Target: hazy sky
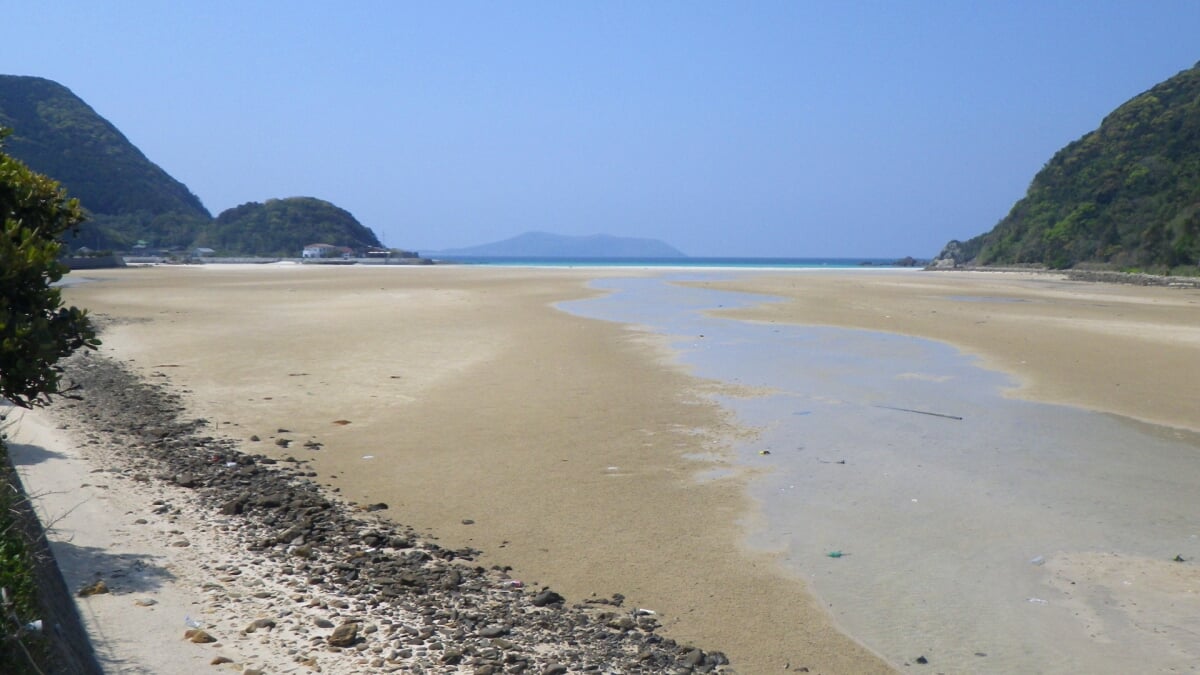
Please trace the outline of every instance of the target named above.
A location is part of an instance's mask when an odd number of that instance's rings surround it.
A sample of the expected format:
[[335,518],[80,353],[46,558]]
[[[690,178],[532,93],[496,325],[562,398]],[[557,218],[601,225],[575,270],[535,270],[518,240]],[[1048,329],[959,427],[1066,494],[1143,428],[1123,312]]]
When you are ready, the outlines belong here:
[[1059,148],[1092,129],[1117,105],[1199,61],[1200,3],[1194,0],[814,2],[289,2],[88,0],[4,3],[2,73],[48,77],[68,87],[114,124],[152,160],[191,188],[214,214],[245,202],[313,195],[347,209],[391,246],[427,250],[487,243],[531,230],[660,238],[692,255],[932,257],[950,238],[967,238],[990,229],[1023,194],[1034,174]]

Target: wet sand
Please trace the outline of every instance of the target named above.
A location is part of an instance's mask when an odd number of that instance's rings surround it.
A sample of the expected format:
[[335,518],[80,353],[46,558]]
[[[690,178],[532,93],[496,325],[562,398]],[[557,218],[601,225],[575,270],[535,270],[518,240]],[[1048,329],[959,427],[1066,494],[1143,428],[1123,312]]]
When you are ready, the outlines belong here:
[[754,275],[700,286],[780,296],[787,301],[721,314],[733,318],[812,325],[825,325],[900,333],[945,342],[981,357],[989,367],[1018,376],[1018,385],[1011,394],[1032,400],[1071,405],[1181,429],[1200,430],[1200,291],[1160,287],[1146,287],[1067,281],[1053,275],[988,272],[946,272],[912,274],[883,272],[873,274]]
[[[67,300],[112,318],[104,350],[186,391],[192,409],[235,438],[261,437],[259,452],[312,459],[322,480],[352,500],[389,502],[394,519],[432,531],[447,546],[471,545],[486,551],[485,563],[513,565],[515,577],[552,586],[572,599],[623,593],[631,604],[659,611],[671,638],[727,652],[740,673],[808,667],[814,672],[885,672],[888,664],[843,634],[800,582],[771,556],[746,550],[743,536],[755,518],[745,487],[752,475],[734,462],[729,450],[748,436],[709,395],[730,388],[694,378],[672,360],[664,339],[556,311],[549,303],[591,295],[587,280],[631,271],[413,268],[209,267],[88,272],[102,282],[71,287]],[[866,328],[922,336],[952,343],[1019,377],[1017,394],[1194,430],[1200,350],[1200,294],[1190,291],[1068,283],[1044,277],[946,273],[837,272],[738,275],[737,279],[701,285],[790,297],[790,301],[728,312],[733,318]],[[272,443],[280,436],[295,441],[287,451]],[[695,475],[715,472],[725,478],[698,482]],[[302,447],[309,440],[323,444],[318,451]]]
[[[448,547],[467,545],[484,550],[483,564],[507,564],[526,585],[548,584],[572,600],[623,593],[627,604],[657,611],[670,638],[726,652],[740,673],[807,667],[813,672],[888,672],[885,662],[840,632],[811,596],[769,557],[743,548],[740,524],[749,515],[743,477],[700,483],[693,476],[712,464],[684,456],[709,453],[720,459],[741,430],[728,426],[723,409],[704,396],[716,386],[690,377],[667,359],[662,342],[612,324],[572,317],[549,303],[593,294],[585,283],[604,271],[455,268],[331,268],[280,266],[246,268],[214,267],[133,269],[85,275],[103,281],[70,287],[67,300],[110,318],[103,349],[183,391],[195,415],[210,419],[224,435],[262,438],[247,450],[311,459],[322,481],[359,503],[388,502],[392,518],[430,532]],[[294,440],[287,451],[273,444],[280,436]],[[320,450],[304,449],[309,440],[323,444]]]
[[[979,359],[944,342],[885,332],[812,325],[802,316],[761,321],[729,320],[728,315],[750,316],[790,300],[700,288],[686,282],[706,275],[680,274],[673,285],[658,279],[603,280],[613,296],[566,305],[584,315],[640,325],[671,339],[681,361],[698,376],[738,383],[755,395],[720,398],[740,423],[759,432],[735,450],[740,464],[765,470],[750,485],[763,525],[747,534],[754,547],[781,552],[781,563],[802,578],[847,631],[897,664],[919,667],[921,657],[941,672],[1176,672],[1200,661],[1193,636],[1200,626],[1200,566],[1200,534],[1193,517],[1200,507],[1200,435],[1179,428],[1156,427],[1088,409],[1005,397],[1020,381],[1011,375],[981,368]],[[925,283],[930,275],[895,271],[860,274],[828,271],[788,276],[801,296],[832,276],[872,288]],[[944,303],[1009,304],[1013,298],[965,295],[958,286],[945,291]],[[824,292],[825,301],[857,301],[861,296]],[[737,284],[754,287],[753,277],[739,273]]]

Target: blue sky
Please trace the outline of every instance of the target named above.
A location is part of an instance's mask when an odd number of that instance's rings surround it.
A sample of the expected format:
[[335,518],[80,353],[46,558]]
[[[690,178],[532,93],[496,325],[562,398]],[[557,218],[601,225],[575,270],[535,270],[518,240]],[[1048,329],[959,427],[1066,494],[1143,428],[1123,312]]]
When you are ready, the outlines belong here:
[[1200,2],[1186,1],[654,2],[183,2],[122,0],[114,2],[17,3],[4,9],[3,73],[48,77],[68,87],[114,124],[151,159],[191,188],[214,214],[248,201],[300,195],[324,198],[350,211],[391,246],[426,250],[475,245],[537,230],[568,234],[609,234],[660,238],[692,255],[932,257],[947,240],[982,234],[1003,217],[1054,151],[1092,129],[1117,105],[1199,61]]

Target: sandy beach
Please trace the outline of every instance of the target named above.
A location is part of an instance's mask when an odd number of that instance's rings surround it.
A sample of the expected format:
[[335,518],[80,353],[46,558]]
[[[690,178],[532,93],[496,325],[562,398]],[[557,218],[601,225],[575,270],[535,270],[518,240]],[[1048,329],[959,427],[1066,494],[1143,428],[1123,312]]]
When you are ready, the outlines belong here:
[[941,272],[917,275],[810,275],[802,278],[774,275],[703,284],[708,287],[774,295],[788,301],[725,314],[742,319],[837,326],[898,333],[946,342],[982,358],[989,367],[1016,375],[1019,382],[1012,395],[1034,400],[1072,405],[1180,429],[1200,432],[1200,389],[1194,385],[1200,374],[1200,294],[1196,290],[1071,282],[1051,275],[1019,273]]
[[[631,605],[657,611],[664,636],[727,653],[737,672],[883,673],[908,664],[882,657],[846,633],[779,555],[749,548],[745,534],[760,516],[747,490],[759,472],[737,461],[732,450],[757,433],[737,423],[713,395],[746,395],[734,385],[694,377],[674,356],[665,337],[559,311],[551,304],[598,295],[588,281],[652,271],[433,267],[403,269],[215,266],[90,271],[66,292],[68,302],[87,308],[106,322],[102,351],[182,393],[190,415],[208,419],[215,433],[239,440],[247,450],[281,458],[292,454],[310,461],[319,481],[353,503],[390,503],[387,516],[435,536],[445,547],[478,547],[483,565],[507,565],[526,585],[548,584],[572,600],[623,594]],[[1200,401],[1200,295],[1195,291],[1073,283],[1046,276],[961,273],[758,273],[696,283],[705,287],[773,295],[787,301],[719,312],[742,321],[840,326],[913,335],[951,343],[1018,379],[1012,395],[1110,413],[1154,425],[1154,432],[1195,442]],[[1062,575],[1085,574],[1111,562],[1078,555],[1054,562]],[[1200,586],[1194,565],[1167,570],[1180,589]]]

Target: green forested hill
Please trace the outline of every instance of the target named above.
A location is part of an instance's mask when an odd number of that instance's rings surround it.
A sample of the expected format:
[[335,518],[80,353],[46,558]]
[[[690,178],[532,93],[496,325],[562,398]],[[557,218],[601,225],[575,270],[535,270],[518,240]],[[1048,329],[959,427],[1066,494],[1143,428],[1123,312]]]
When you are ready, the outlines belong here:
[[991,231],[964,242],[951,242],[943,256],[952,255],[958,261],[984,265],[1038,263],[1061,269],[1084,263],[1107,263],[1116,268],[1139,267],[1163,272],[1178,267],[1194,268],[1200,261],[1200,63],[1124,103],[1103,120],[1100,127],[1060,150],[1035,177],[1027,193]]
[[0,126],[14,130],[4,143],[4,152],[61,183],[72,197],[77,197],[89,216],[74,244],[100,249],[130,250],[138,240],[144,240],[153,248],[182,249],[198,246],[212,248],[219,254],[297,257],[306,244],[323,243],[359,249],[380,244],[374,233],[344,210],[322,200],[307,197],[253,202],[225,211],[215,220],[191,190],[146,158],[121,132],[65,87],[52,81],[36,77],[0,75]]
[[270,199],[266,203],[250,202],[222,212],[199,236],[196,244],[224,252],[251,253],[261,255],[297,257],[307,244],[324,243],[358,249],[381,246],[375,234],[368,228],[362,225],[348,212],[328,202],[310,197],[293,197],[284,199]]
[[52,81],[35,77],[0,75],[0,126],[12,128],[14,133],[5,141],[5,151],[38,172],[58,180],[91,216],[80,239],[92,247],[122,247],[142,238],[161,246],[188,246],[200,226],[212,219],[208,211],[190,190],[144,156],[122,133],[64,86]]

